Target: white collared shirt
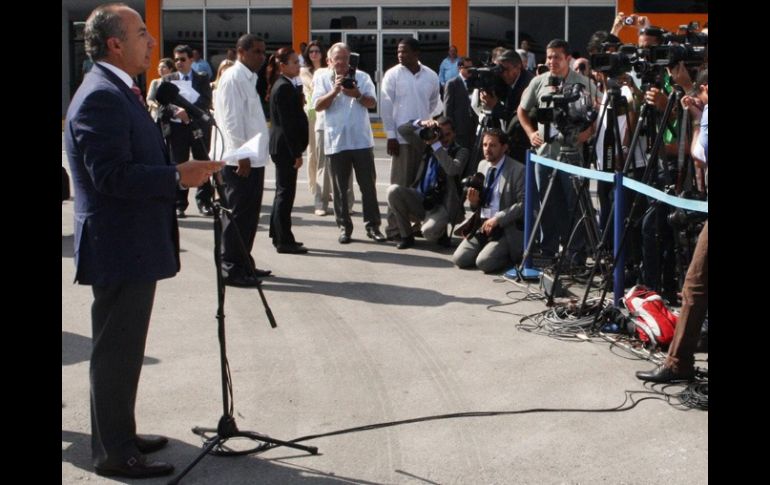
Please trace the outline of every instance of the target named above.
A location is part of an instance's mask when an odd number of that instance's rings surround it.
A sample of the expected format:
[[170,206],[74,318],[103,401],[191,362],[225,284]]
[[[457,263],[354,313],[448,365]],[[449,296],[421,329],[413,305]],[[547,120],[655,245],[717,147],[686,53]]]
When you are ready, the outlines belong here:
[[[234,65],[223,73],[217,87],[217,94],[214,101],[214,115],[216,122],[224,137],[224,151],[228,152],[239,148],[247,141],[261,133],[258,155],[250,157],[251,167],[264,167],[269,156],[269,133],[262,107],[256,89],[257,75],[238,60]],[[228,165],[237,166],[237,161],[227,161]]]
[[383,77],[381,88],[380,110],[385,131],[388,139],[397,139],[400,144],[407,143],[397,131],[397,127],[413,119],[425,120],[431,118],[439,107],[439,84],[438,75],[430,68],[421,64],[418,72],[414,74],[405,66],[398,64],[387,71]]
[[133,80],[130,75],[121,69],[109,63],[102,61],[97,61],[96,63],[106,68],[110,71],[116,75],[130,88],[135,84]]
[[[347,150],[370,148],[374,146],[373,136],[367,108],[354,98],[339,92],[329,107],[319,113],[324,113],[324,149],[327,156]],[[317,71],[313,78],[314,87],[311,105],[315,107],[319,99],[334,89],[334,70],[328,69],[324,71]],[[360,92],[364,95],[370,97],[376,97],[374,85],[367,73],[357,69],[356,79]]]

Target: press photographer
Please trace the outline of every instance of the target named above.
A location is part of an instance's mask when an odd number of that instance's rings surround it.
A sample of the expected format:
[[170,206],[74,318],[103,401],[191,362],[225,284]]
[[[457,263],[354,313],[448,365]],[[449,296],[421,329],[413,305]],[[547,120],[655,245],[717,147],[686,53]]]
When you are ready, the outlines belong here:
[[[480,92],[480,100],[489,120],[482,124],[482,128],[500,127],[509,137],[509,154],[514,160],[524,163],[526,150],[530,148],[530,143],[525,131],[519,121],[517,110],[523,93],[534,77],[533,73],[524,69],[521,57],[515,50],[505,50],[493,60],[493,65],[481,68],[471,69],[471,77],[468,83],[472,88],[478,88]],[[475,170],[475,159],[472,164],[474,170],[466,171],[472,174]]]
[[[585,95],[591,99],[595,97],[589,79],[569,68],[569,44],[561,39],[554,39],[548,43],[546,50],[546,61],[549,71],[535,77],[523,95],[518,110],[518,117],[532,145],[540,155],[557,161],[564,152],[563,145],[570,150],[570,158],[565,162],[582,165],[582,145],[592,136],[594,129],[593,124],[589,124],[578,131],[571,129],[565,135],[560,135],[557,126],[564,117],[560,113],[564,113],[564,108],[557,112],[555,117],[556,123],[551,122],[547,134],[545,120],[541,118],[541,110],[538,111],[538,125],[529,113],[534,108],[553,108],[553,96],[561,93],[573,93],[573,86],[580,85],[586,87]],[[570,236],[569,217],[576,205],[577,195],[572,185],[569,174],[560,171],[556,175],[555,185],[552,190],[547,204],[543,207],[541,251],[546,258],[554,257],[559,250],[560,243],[566,247]],[[582,227],[576,231],[571,248],[567,248],[569,259],[573,265],[583,265],[585,261],[585,233]],[[545,181],[549,179],[552,169],[538,165],[541,201],[545,195],[546,185]]]
[[463,218],[463,209],[459,194],[458,178],[468,161],[469,150],[455,144],[455,131],[452,119],[441,117],[437,120],[419,120],[402,124],[398,129],[399,134],[411,145],[422,150],[424,154],[418,169],[418,176],[409,187],[392,184],[388,190],[388,205],[395,217],[401,239],[397,246],[398,249],[406,249],[414,245],[415,241],[412,231],[411,222],[422,222],[421,231],[426,240],[449,247],[450,239],[447,233],[447,224],[460,222]]
[[[474,214],[457,229],[462,231],[463,226],[473,226],[453,254],[453,262],[460,268],[469,268],[475,266],[487,273],[507,268],[521,260],[523,249],[523,234],[520,228],[524,213],[524,167],[505,154],[508,148],[507,134],[495,128],[484,131],[482,138],[484,158],[478,168],[484,179],[483,190],[478,190],[479,177],[472,177],[466,192],[470,207]],[[478,220],[478,231],[475,224]]]

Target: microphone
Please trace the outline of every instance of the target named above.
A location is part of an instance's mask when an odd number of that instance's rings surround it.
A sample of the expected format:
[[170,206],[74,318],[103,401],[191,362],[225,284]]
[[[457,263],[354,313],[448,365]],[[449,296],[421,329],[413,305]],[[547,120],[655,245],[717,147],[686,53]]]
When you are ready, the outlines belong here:
[[203,110],[194,105],[181,96],[179,94],[179,88],[171,82],[161,82],[156,93],[156,100],[163,105],[173,104],[182,108],[193,118],[216,124],[212,116]]

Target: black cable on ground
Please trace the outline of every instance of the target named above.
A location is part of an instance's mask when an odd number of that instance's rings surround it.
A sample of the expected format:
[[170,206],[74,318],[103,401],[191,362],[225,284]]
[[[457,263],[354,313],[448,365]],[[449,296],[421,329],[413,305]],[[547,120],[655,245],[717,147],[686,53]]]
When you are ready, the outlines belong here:
[[[631,391],[625,390],[625,400],[618,406],[610,408],[585,409],[577,408],[534,408],[511,411],[495,411],[465,412],[428,416],[361,426],[323,433],[305,436],[291,440],[291,442],[298,442],[350,433],[379,429],[407,424],[448,419],[530,414],[539,413],[604,413],[629,411],[645,400],[661,400],[673,405],[671,401],[677,399],[677,395],[658,392],[654,390],[646,391]],[[637,394],[648,395],[639,399],[634,399]]]

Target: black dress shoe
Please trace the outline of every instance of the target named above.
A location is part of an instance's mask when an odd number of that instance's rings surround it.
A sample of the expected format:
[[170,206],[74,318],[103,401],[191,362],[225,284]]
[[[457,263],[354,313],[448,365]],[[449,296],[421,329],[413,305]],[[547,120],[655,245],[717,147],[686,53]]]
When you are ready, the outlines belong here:
[[199,207],[199,213],[205,216],[213,216],[213,211],[211,207]]
[[378,227],[370,227],[366,229],[366,233],[367,237],[376,241],[377,242],[385,242],[387,239],[380,231]]
[[257,268],[256,269],[255,267],[254,272],[256,276],[261,278],[263,277],[267,277],[272,275],[272,271],[270,270],[265,270]]
[[287,254],[304,254],[308,252],[308,249],[302,246],[295,244],[289,244],[285,245],[277,245],[276,249],[278,253]]
[[168,439],[164,436],[150,435],[137,435],[135,439],[136,446],[139,451],[144,454],[152,453],[165,447],[168,443]]
[[676,381],[691,380],[694,378],[694,369],[682,372],[676,372],[670,367],[661,366],[653,371],[637,371],[636,376],[638,379],[649,382],[660,383],[668,383]]
[[180,219],[186,218],[186,215],[184,210],[177,210],[177,218]]
[[401,250],[409,248],[415,245],[415,237],[411,235],[401,239],[401,241],[397,244],[396,248]]
[[340,233],[338,240],[339,244],[349,244],[351,241],[351,236],[347,231],[343,229]]
[[257,277],[252,276],[240,275],[231,275],[224,278],[225,285],[237,287],[258,287],[261,283],[261,279]]
[[440,246],[448,248],[452,247],[452,242],[450,237],[446,234],[444,234],[435,242]]
[[95,472],[101,476],[118,476],[130,478],[145,478],[168,475],[174,473],[174,468],[171,464],[159,461],[150,461],[143,455],[129,457],[124,461],[116,463],[108,462],[95,466]]

